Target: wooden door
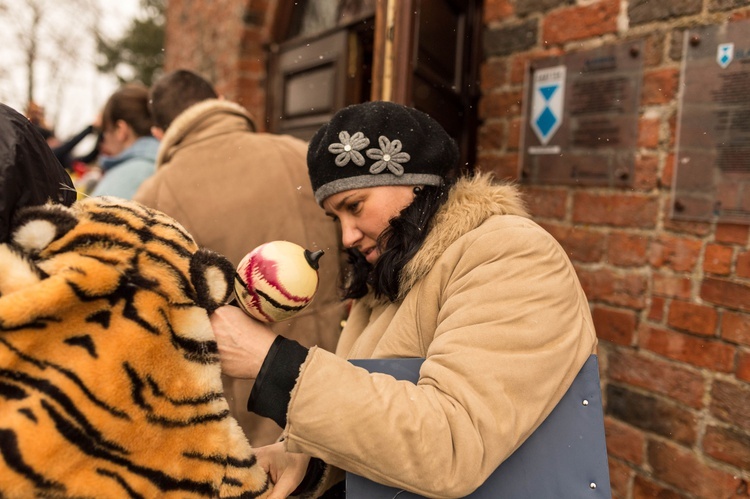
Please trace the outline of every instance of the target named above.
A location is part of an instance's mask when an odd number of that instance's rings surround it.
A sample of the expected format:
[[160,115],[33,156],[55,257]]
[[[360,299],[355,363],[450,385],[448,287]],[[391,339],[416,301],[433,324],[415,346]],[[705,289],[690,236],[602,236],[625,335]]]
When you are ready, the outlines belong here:
[[280,133],[290,133],[307,141],[318,127],[344,106],[369,100],[387,100],[409,105],[426,112],[440,122],[459,144],[464,168],[471,170],[475,156],[476,112],[478,97],[479,36],[481,24],[481,0],[299,0],[281,4],[276,35],[284,40],[274,47],[269,82],[270,130]]
[[269,130],[278,133],[286,133],[306,140],[340,108],[370,99],[375,13],[375,0],[311,0],[307,2],[298,0],[280,11],[280,33],[285,33],[283,41],[273,46],[269,74]]

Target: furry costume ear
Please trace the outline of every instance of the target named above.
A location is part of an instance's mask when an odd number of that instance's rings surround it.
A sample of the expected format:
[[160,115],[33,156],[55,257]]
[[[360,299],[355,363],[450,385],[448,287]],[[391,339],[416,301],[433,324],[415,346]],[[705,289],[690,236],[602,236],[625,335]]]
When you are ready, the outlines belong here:
[[193,256],[190,263],[190,271],[191,279],[196,291],[196,303],[207,310],[209,314],[227,302],[233,290],[232,286],[235,270],[231,263],[224,256],[201,247]]
[[20,210],[14,218],[13,225],[14,229],[11,237],[11,241],[26,252],[35,255],[45,248],[51,243],[73,229],[79,221],[69,209],[61,205],[48,204],[46,205],[27,207]]

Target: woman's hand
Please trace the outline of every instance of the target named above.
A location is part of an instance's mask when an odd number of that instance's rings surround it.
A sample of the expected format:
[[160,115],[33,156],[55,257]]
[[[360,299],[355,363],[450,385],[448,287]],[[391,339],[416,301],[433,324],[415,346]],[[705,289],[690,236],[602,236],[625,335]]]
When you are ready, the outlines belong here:
[[284,449],[283,442],[278,442],[267,446],[256,448],[255,451],[258,462],[261,466],[269,475],[269,477],[274,484],[274,487],[269,499],[282,499],[288,497],[300,484],[304,479],[311,456],[299,453],[292,453],[288,452]]
[[271,346],[277,335],[270,330],[268,326],[247,316],[241,309],[233,306],[224,306],[217,309],[210,317],[210,322],[216,338],[223,373],[231,377],[255,379]]

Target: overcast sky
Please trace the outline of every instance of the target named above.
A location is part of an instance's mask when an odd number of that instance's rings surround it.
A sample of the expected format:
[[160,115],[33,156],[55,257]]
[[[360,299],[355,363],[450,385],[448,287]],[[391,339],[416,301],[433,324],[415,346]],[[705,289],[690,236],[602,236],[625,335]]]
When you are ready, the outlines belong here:
[[[64,139],[76,133],[89,124],[101,108],[108,97],[117,87],[117,81],[112,77],[101,75],[94,66],[95,42],[86,26],[95,17],[93,12],[81,12],[77,6],[86,0],[0,0],[10,8],[4,12],[0,10],[0,101],[22,112],[25,107],[27,73],[23,55],[17,35],[18,26],[28,22],[29,17],[23,17],[31,1],[48,7],[45,13],[49,20],[42,20],[40,40],[48,45],[40,47],[41,57],[52,58],[60,65],[59,76],[53,80],[60,82],[58,94],[55,85],[50,84],[48,61],[42,60],[35,66],[35,99],[46,108],[47,119],[54,122],[58,136]],[[112,38],[120,38],[139,9],[140,0],[88,0],[99,3],[98,25]],[[49,45],[49,30],[58,29],[64,26],[75,48],[74,57],[52,57],[60,44]]]

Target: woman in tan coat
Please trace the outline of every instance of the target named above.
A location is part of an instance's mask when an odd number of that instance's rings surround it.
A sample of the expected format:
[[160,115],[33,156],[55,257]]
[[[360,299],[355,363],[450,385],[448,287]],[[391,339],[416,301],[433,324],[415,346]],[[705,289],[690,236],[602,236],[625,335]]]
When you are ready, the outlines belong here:
[[[528,216],[515,186],[494,183],[489,175],[452,179],[450,174],[458,162],[456,145],[437,122],[417,110],[386,102],[372,102],[344,108],[312,138],[308,152],[308,170],[318,203],[341,225],[343,243],[350,250],[352,269],[346,291],[355,301],[334,355],[318,348],[305,348],[274,333],[230,306],[219,310],[211,317],[226,375],[257,379],[247,407],[274,419],[285,428],[283,441],[257,450],[260,462],[269,470],[276,485],[274,498],[307,491],[316,495],[342,480],[342,469],[428,497],[462,497],[472,492],[540,425],[566,391],[597,343],[587,300],[563,248]],[[416,386],[354,366],[345,359],[425,357]]]

